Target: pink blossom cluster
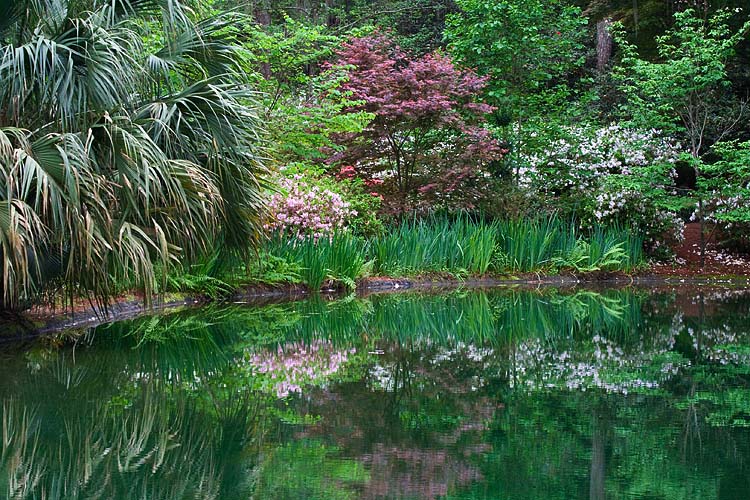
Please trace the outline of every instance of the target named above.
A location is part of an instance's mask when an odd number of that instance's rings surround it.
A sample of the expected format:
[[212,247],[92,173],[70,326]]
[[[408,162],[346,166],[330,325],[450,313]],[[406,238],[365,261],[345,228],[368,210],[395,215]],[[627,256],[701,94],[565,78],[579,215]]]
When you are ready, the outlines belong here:
[[343,198],[340,194],[305,181],[301,175],[296,175],[291,178],[283,178],[278,181],[279,191],[271,196],[269,203],[271,215],[271,221],[265,226],[267,230],[276,230],[300,238],[311,236],[317,239],[323,236],[327,236],[339,229],[343,229],[349,220],[357,214]]
[[330,341],[324,340],[314,340],[308,344],[297,342],[278,347],[276,351],[267,351],[253,354],[249,361],[255,372],[269,377],[270,389],[280,398],[284,398],[293,393],[302,393],[303,386],[322,383],[329,377],[337,372],[348,360],[349,356],[356,353],[356,348],[340,351],[335,350]]

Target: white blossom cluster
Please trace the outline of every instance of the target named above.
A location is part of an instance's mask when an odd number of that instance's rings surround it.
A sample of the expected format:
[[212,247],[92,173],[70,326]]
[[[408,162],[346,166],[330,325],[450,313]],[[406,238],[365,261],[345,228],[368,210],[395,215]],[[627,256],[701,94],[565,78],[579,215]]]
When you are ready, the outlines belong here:
[[[487,368],[497,355],[491,348],[477,346],[473,344],[467,344],[459,341],[452,346],[437,346],[437,349],[427,349],[421,352],[419,360],[427,366],[438,367],[445,363],[451,363],[470,364],[481,370]],[[396,362],[379,362],[372,365],[368,372],[370,382],[375,388],[389,392],[401,389],[404,382],[403,378],[395,375],[398,367]],[[477,375],[471,379],[470,390],[475,391],[486,385],[486,380],[482,377]],[[429,338],[418,344],[425,349],[433,345]]]
[[476,363],[483,363],[494,354],[493,349],[476,346],[472,344],[466,344],[462,342],[457,342],[455,346],[450,348],[441,346],[436,355],[429,360],[431,364],[436,365],[448,361],[454,361],[457,359],[464,359]]
[[750,350],[743,346],[747,346],[750,340],[750,331],[739,332],[735,326],[724,324],[716,327],[700,329],[688,328],[687,331],[691,338],[693,347],[698,354],[708,361],[723,365],[735,365],[746,366],[750,365]]
[[[602,128],[567,127],[561,130],[559,138],[551,142],[542,151],[522,152],[517,178],[520,186],[553,197],[565,196],[575,203],[579,216],[587,222],[626,222],[641,229],[655,241],[662,238],[666,231],[672,240],[680,240],[685,223],[673,213],[657,209],[636,185],[646,185],[669,192],[677,175],[674,167],[681,153],[680,144],[662,136],[658,130],[636,130],[613,124]],[[659,167],[657,175],[647,168],[653,166]],[[628,182],[637,178],[639,183]]]
[[636,168],[657,164],[664,165],[675,164],[680,154],[679,144],[661,136],[659,130],[635,130],[613,124],[606,127],[593,130],[581,127],[566,127],[561,132],[562,137],[552,142],[542,151],[522,153],[522,160],[527,166],[519,170],[519,183],[526,186],[558,191],[566,189],[585,193],[599,188],[604,176],[615,174],[624,175],[632,175]]
[[368,375],[369,375],[370,382],[374,387],[387,392],[393,392],[399,390],[403,385],[403,381],[394,375],[396,368],[395,363],[388,363],[384,364],[376,363],[369,369]]
[[[711,192],[705,202],[704,216],[706,223],[717,225],[727,231],[734,231],[732,230],[744,231],[748,231],[748,223],[735,215],[746,211],[750,205],[750,199],[743,194],[737,194],[733,196],[722,196],[722,194],[717,192]],[[696,204],[694,211],[690,218],[691,222],[700,220],[700,213],[699,206]],[[750,190],[750,185],[744,189]]]

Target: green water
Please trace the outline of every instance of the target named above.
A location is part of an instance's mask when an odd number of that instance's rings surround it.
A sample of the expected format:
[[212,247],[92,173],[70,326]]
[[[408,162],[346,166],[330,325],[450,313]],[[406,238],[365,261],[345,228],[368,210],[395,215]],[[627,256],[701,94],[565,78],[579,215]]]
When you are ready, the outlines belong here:
[[507,291],[457,292],[439,296],[408,294],[324,302],[320,300],[261,307],[237,305],[173,313],[2,347],[0,354],[1,445],[0,497],[58,499],[308,498],[617,499],[750,499],[750,295],[747,291],[685,290],[678,292],[628,291]]

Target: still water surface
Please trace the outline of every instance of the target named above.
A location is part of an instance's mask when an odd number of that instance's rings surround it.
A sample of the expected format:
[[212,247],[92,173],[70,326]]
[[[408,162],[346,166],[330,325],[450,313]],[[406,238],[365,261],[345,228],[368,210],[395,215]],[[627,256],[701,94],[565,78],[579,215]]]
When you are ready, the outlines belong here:
[[213,307],[118,323],[4,348],[0,354],[1,445],[0,456],[0,498],[103,499],[273,498],[286,499],[406,498],[517,499],[750,499],[750,294],[746,291],[523,291],[501,290],[430,295],[405,294],[326,302],[319,300],[261,307]]

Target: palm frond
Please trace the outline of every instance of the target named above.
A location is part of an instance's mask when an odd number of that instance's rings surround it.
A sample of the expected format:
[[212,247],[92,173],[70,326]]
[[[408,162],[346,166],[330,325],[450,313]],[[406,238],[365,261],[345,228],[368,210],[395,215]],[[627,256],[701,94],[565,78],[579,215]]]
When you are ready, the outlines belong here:
[[[246,253],[259,238],[264,204],[263,124],[255,112],[255,96],[242,78],[236,44],[238,17],[221,16],[200,19],[180,0],[28,0],[11,4],[0,0],[0,47],[0,191],[4,265],[3,306],[20,303],[37,288],[61,284],[68,293],[88,294],[105,304],[119,286],[136,286],[152,293],[157,275],[165,277],[173,263],[216,252],[220,246]],[[142,41],[143,30],[156,27],[164,32],[167,46],[149,57]]]
[[48,232],[37,215],[32,208],[21,200],[15,199],[0,200],[0,250],[3,259],[2,278],[3,301],[12,307],[19,305],[20,301],[28,299],[34,295],[39,274],[39,268],[38,263],[48,236]]

